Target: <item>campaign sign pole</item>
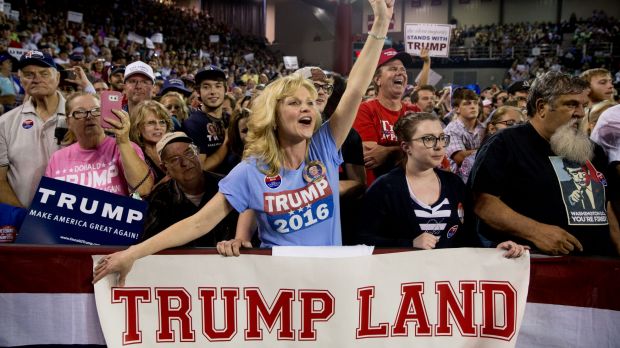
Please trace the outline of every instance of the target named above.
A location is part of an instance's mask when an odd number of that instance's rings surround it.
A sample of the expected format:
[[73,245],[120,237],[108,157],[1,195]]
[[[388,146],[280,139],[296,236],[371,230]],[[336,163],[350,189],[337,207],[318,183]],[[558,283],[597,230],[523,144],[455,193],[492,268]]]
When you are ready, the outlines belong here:
[[17,237],[16,243],[45,244],[117,245],[132,245],[138,241],[143,231],[143,224],[146,216],[147,202],[95,189],[46,177],[42,177],[40,183],[28,213]]

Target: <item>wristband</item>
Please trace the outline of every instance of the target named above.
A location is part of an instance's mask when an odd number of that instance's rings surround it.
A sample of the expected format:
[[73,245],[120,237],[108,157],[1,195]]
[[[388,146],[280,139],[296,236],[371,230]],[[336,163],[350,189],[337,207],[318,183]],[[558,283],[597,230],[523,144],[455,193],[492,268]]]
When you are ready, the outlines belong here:
[[387,39],[387,36],[379,36],[371,32],[369,32],[368,35],[370,37],[377,40],[383,40]]

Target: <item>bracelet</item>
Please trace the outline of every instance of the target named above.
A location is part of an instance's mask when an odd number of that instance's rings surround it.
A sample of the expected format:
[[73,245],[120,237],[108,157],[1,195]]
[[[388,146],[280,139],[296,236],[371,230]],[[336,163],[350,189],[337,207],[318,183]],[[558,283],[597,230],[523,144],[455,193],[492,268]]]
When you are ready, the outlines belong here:
[[387,36],[379,36],[371,32],[368,32],[368,36],[374,39],[379,40],[383,40],[387,39]]
[[127,183],[128,187],[129,185],[130,192],[132,195],[137,193],[137,191],[147,179],[151,174],[151,170],[150,167],[148,171],[147,169],[147,173],[145,176],[135,187],[131,186],[131,184]]

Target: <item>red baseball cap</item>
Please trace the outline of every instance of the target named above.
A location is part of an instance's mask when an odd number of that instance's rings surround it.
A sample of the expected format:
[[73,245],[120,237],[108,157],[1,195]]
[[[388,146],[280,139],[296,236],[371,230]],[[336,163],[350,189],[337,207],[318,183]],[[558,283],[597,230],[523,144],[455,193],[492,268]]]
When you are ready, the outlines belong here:
[[378,68],[390,61],[396,59],[400,60],[406,68],[413,68],[413,59],[408,53],[404,52],[398,52],[393,48],[389,48],[382,51],[378,62],[377,67]]

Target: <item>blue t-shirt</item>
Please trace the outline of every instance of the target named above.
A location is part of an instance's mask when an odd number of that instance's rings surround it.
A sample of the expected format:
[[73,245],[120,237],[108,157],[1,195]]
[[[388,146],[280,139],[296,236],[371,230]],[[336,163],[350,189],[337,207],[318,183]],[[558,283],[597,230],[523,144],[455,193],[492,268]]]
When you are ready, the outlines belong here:
[[[339,177],[338,168],[342,161],[342,156],[334,141],[327,121],[313,136],[309,148],[309,163],[303,162],[297,170],[281,169],[279,175],[271,177],[261,173],[254,158],[242,161],[219,183],[220,192],[225,195],[232,207],[240,213],[250,208],[256,211],[262,247],[293,245],[315,246],[342,245],[340,225],[339,191],[338,184]],[[315,168],[310,171],[308,165]]]

